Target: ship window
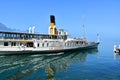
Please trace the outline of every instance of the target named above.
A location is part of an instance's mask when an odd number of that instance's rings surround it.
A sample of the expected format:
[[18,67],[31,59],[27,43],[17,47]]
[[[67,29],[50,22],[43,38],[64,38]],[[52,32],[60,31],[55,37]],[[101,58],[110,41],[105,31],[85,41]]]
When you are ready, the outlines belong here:
[[68,41],[67,46],[69,46],[69,42]]
[[42,47],[44,47],[44,43],[42,43]]
[[27,47],[33,47],[33,42],[27,42]]
[[38,42],[38,46],[39,48],[39,44]]
[[14,42],[14,46],[16,46],[16,42]]
[[66,42],[65,45],[66,47]]
[[11,45],[12,46],[16,46],[16,42],[12,42]]
[[68,41],[67,46],[69,46],[69,42]]
[[58,33],[61,34],[61,32]]
[[47,42],[47,48],[49,44]]
[[8,42],[4,42],[4,46],[8,46]]
[[78,42],[75,43],[78,44]]
[[12,41],[11,46],[13,46],[13,42]]

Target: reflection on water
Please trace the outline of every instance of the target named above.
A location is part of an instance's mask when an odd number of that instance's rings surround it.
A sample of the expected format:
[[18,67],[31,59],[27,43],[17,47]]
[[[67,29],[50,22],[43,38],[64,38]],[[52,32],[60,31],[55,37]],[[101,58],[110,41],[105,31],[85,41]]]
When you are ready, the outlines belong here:
[[[0,78],[2,79],[11,80],[26,79],[26,77],[29,77],[33,75],[35,76],[36,74],[37,72],[41,71],[41,75],[40,73],[39,76],[43,75],[44,77],[46,76],[48,80],[54,80],[54,75],[57,73],[63,72],[67,72],[69,66],[79,61],[83,63],[86,61],[86,56],[89,54],[97,54],[98,52],[98,50],[96,49],[92,49],[90,50],[80,51],[70,52],[60,53],[58,56],[57,54],[55,55],[40,54],[34,55],[21,55],[5,56],[0,56]],[[36,76],[36,77],[41,78],[37,76]]]
[[120,53],[116,53],[112,54],[114,55],[114,60],[119,59],[120,59]]

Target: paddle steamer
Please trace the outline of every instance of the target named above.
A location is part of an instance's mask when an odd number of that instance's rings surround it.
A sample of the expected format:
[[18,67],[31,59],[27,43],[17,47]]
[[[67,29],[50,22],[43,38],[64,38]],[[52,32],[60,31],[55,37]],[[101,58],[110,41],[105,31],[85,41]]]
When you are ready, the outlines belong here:
[[0,31],[0,55],[3,54],[27,54],[32,53],[30,54],[45,53],[43,54],[50,53],[55,53],[68,51],[75,50],[80,50],[93,48],[97,48],[99,43],[100,42],[87,42],[85,38],[68,38],[68,32],[63,29],[57,29],[55,25],[55,19],[54,15],[51,15],[50,17],[50,21],[49,34],[38,34],[34,32],[34,28],[36,27],[30,27],[28,32],[16,32],[4,31]]

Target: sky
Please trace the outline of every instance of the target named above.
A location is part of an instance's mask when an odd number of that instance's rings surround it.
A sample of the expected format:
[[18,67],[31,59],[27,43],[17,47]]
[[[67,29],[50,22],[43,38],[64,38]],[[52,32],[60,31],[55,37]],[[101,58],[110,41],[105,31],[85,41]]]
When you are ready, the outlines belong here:
[[56,27],[58,28],[62,28],[68,31],[70,35],[70,37],[82,37],[83,35],[83,26],[82,28],[83,20],[83,16],[84,18],[84,23],[86,30],[86,34],[89,40],[90,39],[98,37],[95,35],[99,34],[102,39],[102,36],[105,36],[109,38],[112,36],[113,36],[119,39],[120,37],[120,14],[120,0],[0,0],[0,22],[4,24],[8,27],[13,29],[17,29],[25,31],[28,30],[29,27],[34,26],[35,26],[35,31],[41,33],[48,33],[48,29],[50,24],[50,18],[49,20],[50,15],[55,15],[56,23]]

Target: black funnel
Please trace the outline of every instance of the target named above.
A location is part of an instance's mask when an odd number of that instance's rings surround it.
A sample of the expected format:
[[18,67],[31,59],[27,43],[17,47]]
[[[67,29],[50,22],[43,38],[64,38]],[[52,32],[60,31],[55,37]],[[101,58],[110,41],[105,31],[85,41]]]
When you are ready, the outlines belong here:
[[50,23],[54,23],[55,25],[55,16],[54,15],[50,15]]

